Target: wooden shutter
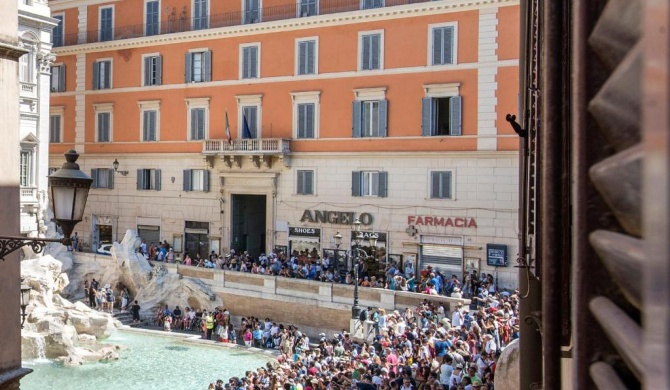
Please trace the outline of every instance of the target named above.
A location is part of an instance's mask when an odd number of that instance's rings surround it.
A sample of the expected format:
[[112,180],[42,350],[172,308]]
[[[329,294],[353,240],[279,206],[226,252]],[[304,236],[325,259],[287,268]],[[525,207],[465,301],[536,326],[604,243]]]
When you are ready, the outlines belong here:
[[361,178],[362,174],[361,171],[353,171],[352,174],[352,196],[361,196]]
[[357,138],[361,138],[361,125],[362,109],[363,101],[354,101],[352,105],[353,109],[352,118],[352,137]]
[[250,48],[248,47],[244,47],[242,51],[242,78],[245,79],[250,77]]
[[154,188],[156,191],[160,191],[161,189],[161,169],[155,169],[155,179]]
[[462,100],[461,96],[454,96],[449,99],[450,117],[450,135],[455,136],[460,136],[462,132],[461,128],[462,108]]
[[306,194],[313,195],[314,193],[314,189],[313,187],[314,181],[313,174],[314,176],[314,171],[305,171],[304,174],[304,193]]
[[380,45],[381,45],[381,34],[375,34],[370,37],[370,42],[371,58],[370,69],[381,69],[380,63],[381,49]]
[[388,172],[380,172],[378,173],[379,177],[378,184],[379,185],[378,190],[378,196],[381,197],[387,197],[388,188]]
[[443,28],[433,28],[433,36],[432,59],[432,65],[439,65],[443,63],[443,54],[444,54],[443,50],[444,46],[443,39]]
[[361,70],[366,70],[370,69],[370,64],[371,36],[367,35],[362,37],[362,41],[361,64]]
[[257,138],[259,137],[258,120],[258,110],[256,106],[251,106],[246,108],[248,108],[248,111],[247,120],[252,139],[253,138]]
[[155,65],[155,85],[162,85],[162,55],[161,57],[160,55],[155,57],[156,60]]
[[192,140],[196,140],[197,138],[198,112],[199,110],[195,108],[191,108],[190,110],[191,114],[190,133],[190,139]]
[[306,114],[305,117],[305,127],[306,131],[305,134],[305,138],[315,138],[315,103],[310,103],[305,105]]
[[315,74],[315,58],[316,54],[315,52],[316,46],[316,42],[314,41],[308,41],[307,44],[307,58],[306,73],[309,74]]
[[58,92],[62,92],[66,91],[66,65],[61,65],[60,67],[60,71],[58,76],[58,80],[59,86]]
[[212,57],[212,52],[210,51],[205,51],[203,56],[204,78],[204,82],[208,82],[212,80],[211,70],[212,71],[211,61]]
[[188,83],[192,81],[192,54],[190,53],[186,53],[185,56],[185,82]]
[[98,176],[97,178],[98,173],[98,169],[91,169],[91,177],[93,181],[91,187],[92,188],[98,188]]
[[93,62],[93,69],[92,85],[92,89],[95,90],[99,89],[99,81],[98,83],[99,77],[99,62]]
[[454,36],[453,31],[453,27],[448,27],[443,29],[444,33],[444,38],[443,36],[444,41],[442,42],[443,48],[443,64],[453,64],[453,48],[454,44],[453,40]]
[[435,199],[441,198],[440,197],[440,172],[431,172],[431,191],[430,198]]
[[305,184],[305,172],[307,171],[297,171],[297,183],[296,190],[299,195],[305,194],[305,187],[304,182]]
[[203,191],[205,192],[209,192],[210,184],[210,180],[209,176],[210,172],[209,170],[204,170],[203,173]]
[[136,179],[137,190],[144,190],[145,188],[145,178],[143,174],[144,169],[137,169],[137,181]]
[[148,86],[152,85],[152,57],[145,57],[144,60],[144,86]]
[[192,171],[190,169],[186,169],[184,170],[183,171],[183,191],[190,191],[192,190],[191,179],[192,175]]
[[108,184],[107,188],[112,189],[114,188],[114,179],[115,171],[112,169],[106,169],[108,177]]
[[434,116],[433,112],[434,106],[433,102],[434,102],[433,98],[427,97],[422,99],[422,136],[429,136],[433,135],[434,123]]
[[307,63],[307,42],[304,41],[299,43],[298,50],[298,74],[302,75],[307,73],[306,65]]
[[379,137],[387,137],[388,129],[388,100],[384,99],[379,101],[379,109],[378,114],[379,116],[378,120],[379,132],[378,130]]
[[104,70],[105,68],[104,77],[105,89],[107,89],[111,88],[111,75],[112,71],[111,66],[111,61],[105,61],[105,65]]
[[256,78],[259,76],[258,73],[258,47],[252,47],[250,51],[250,56],[251,70],[250,68],[251,73],[250,77],[252,78]]

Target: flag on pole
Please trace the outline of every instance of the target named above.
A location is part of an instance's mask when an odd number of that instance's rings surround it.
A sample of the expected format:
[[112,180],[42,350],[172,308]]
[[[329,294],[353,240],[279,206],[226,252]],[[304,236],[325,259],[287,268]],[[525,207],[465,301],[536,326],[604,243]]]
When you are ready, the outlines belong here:
[[225,131],[227,139],[229,144],[232,144],[232,140],[229,123],[227,109],[225,112]]
[[243,114],[243,138],[248,139],[249,139],[253,138],[251,134],[247,119],[245,114]]

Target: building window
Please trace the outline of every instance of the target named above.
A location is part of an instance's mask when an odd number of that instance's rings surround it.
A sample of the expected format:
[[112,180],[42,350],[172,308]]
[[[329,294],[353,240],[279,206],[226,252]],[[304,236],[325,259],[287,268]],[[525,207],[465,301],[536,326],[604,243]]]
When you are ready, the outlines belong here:
[[298,16],[301,17],[313,16],[318,15],[318,0],[299,0],[299,12]]
[[447,96],[443,97],[427,97],[422,99],[422,136],[458,136],[462,134],[462,128],[461,124],[462,116],[462,100],[461,96]]
[[354,171],[352,174],[352,196],[375,197],[386,197],[387,195],[388,172],[372,171]]
[[296,193],[299,195],[314,195],[315,191],[314,190],[314,171],[310,170],[297,170],[297,184]]
[[65,79],[66,73],[66,69],[65,65],[57,65],[51,67],[50,88],[51,92],[63,92],[66,90]]
[[211,51],[207,50],[200,51],[195,51],[186,53],[185,60],[186,77],[184,82],[207,82],[211,81]]
[[48,170],[48,176],[52,175],[54,173],[60,169],[60,167],[49,167]]
[[183,171],[183,191],[192,191],[209,192],[209,170],[193,169],[188,169]]
[[33,50],[21,56],[19,60],[19,78],[20,82],[27,83],[34,83],[35,65],[35,56]]
[[148,55],[143,57],[143,78],[145,86],[153,86],[162,84],[162,56],[158,55]]
[[109,6],[105,7],[99,7],[99,42],[110,41],[114,39],[114,10],[113,6]]
[[193,0],[193,29],[195,30],[208,29],[208,0]]
[[243,24],[260,23],[260,0],[244,0]]
[[62,142],[61,135],[62,115],[50,115],[50,143],[58,143]]
[[186,100],[188,114],[187,116],[188,140],[195,141],[203,140],[208,137],[209,115],[209,98],[191,98]]
[[242,114],[242,139],[254,139],[259,138],[258,129],[258,106],[245,106],[241,108]]
[[373,33],[367,32],[360,34],[359,65],[359,70],[374,70],[383,69],[383,36],[382,32],[377,32]]
[[159,191],[161,188],[161,169],[137,169],[137,190],[154,190]]
[[299,40],[297,44],[296,63],[297,65],[296,74],[301,75],[317,74],[317,41],[314,37],[310,39],[305,39]]
[[384,7],[384,0],[361,0],[361,9],[370,9]]
[[311,139],[315,138],[315,117],[316,105],[313,103],[301,103],[297,105],[297,134],[299,139]]
[[299,139],[313,139],[318,138],[319,118],[319,113],[320,91],[302,92],[291,93],[293,104],[293,114],[294,118],[293,123],[293,137]]
[[146,142],[147,141],[157,141],[157,134],[158,110],[146,110],[142,112],[142,135],[142,140]]
[[158,35],[160,31],[160,27],[159,23],[160,19],[160,2],[157,0],[148,0],[145,4],[145,35],[147,36]]
[[93,63],[93,90],[106,89],[110,89],[112,80],[111,76],[112,74],[112,64],[111,60],[99,60]]
[[241,67],[240,78],[245,79],[258,78],[260,72],[259,68],[260,44],[251,44],[247,45],[241,46]]
[[91,188],[106,189],[114,189],[114,170],[110,168],[99,168],[97,169],[91,169],[91,177],[93,180]]
[[33,185],[33,151],[24,149],[20,151],[20,187],[29,187]]
[[388,100],[367,100],[365,101],[353,101],[353,137],[387,137],[387,126]]
[[454,24],[446,26],[431,26],[431,34],[430,38],[431,46],[429,49],[429,54],[432,58],[428,61],[432,65],[439,65],[456,64],[456,52],[455,48],[456,36],[456,28]]
[[452,199],[452,171],[436,171],[431,172],[431,176],[430,199]]
[[96,138],[97,136],[96,142],[111,142],[111,112],[98,112],[96,118]]
[[64,41],[64,37],[63,33],[64,29],[64,14],[58,15],[52,15],[53,18],[57,19],[57,25],[53,28],[52,33],[52,45],[54,48],[63,46]]

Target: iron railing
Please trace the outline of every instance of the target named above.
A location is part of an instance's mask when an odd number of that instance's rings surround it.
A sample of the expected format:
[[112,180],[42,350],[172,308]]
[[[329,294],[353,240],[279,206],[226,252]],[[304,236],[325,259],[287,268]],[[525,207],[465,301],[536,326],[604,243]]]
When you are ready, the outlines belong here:
[[54,47],[136,38],[147,36],[168,34],[258,23],[347,12],[365,9],[388,7],[411,4],[428,2],[432,0],[387,0],[380,2],[361,2],[361,0],[320,0],[316,4],[310,5],[292,3],[249,10],[207,15],[203,17],[187,17],[186,8],[179,15],[174,7],[165,19],[160,20],[160,27],[153,24],[144,24],[120,26],[115,26],[112,31],[91,30],[79,33],[66,34],[58,37],[60,42],[54,42]]

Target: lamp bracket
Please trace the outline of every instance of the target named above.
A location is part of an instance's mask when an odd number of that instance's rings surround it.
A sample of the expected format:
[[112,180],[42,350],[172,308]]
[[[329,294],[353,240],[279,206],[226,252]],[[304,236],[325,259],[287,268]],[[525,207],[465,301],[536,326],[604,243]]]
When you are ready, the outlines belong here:
[[47,243],[54,242],[58,242],[64,245],[70,245],[71,241],[70,238],[55,239],[35,238],[16,237],[6,236],[0,236],[0,259],[4,261],[5,260],[5,256],[25,246],[30,246],[35,253],[41,253]]

